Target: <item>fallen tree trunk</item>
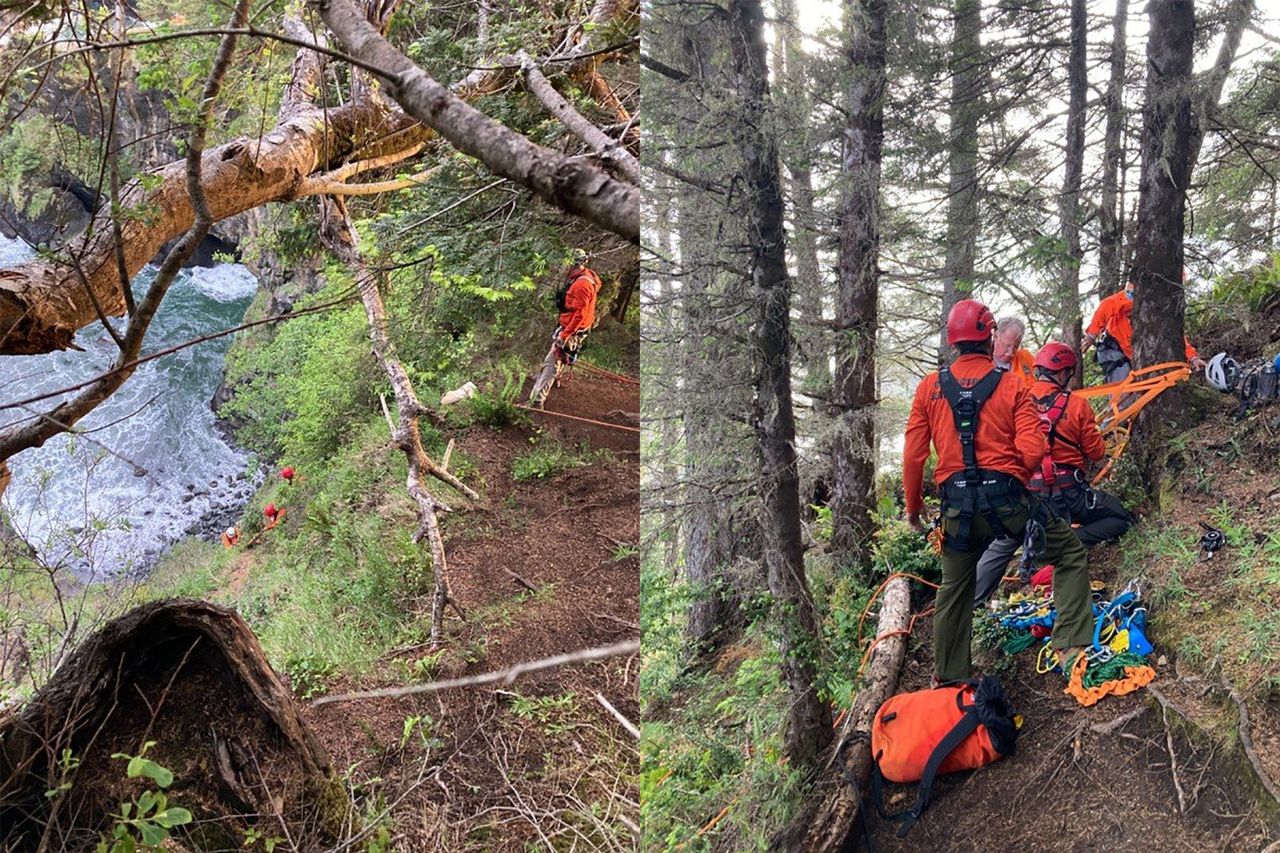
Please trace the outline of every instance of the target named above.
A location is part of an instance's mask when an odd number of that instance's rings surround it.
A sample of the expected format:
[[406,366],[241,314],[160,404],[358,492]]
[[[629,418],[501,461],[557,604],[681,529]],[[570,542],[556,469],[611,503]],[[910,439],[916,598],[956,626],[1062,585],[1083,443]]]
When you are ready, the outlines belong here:
[[[318,170],[335,167],[357,154],[361,160],[420,144],[429,131],[400,113],[388,127],[379,106],[369,103],[325,111],[315,107],[294,112],[260,140],[241,138],[206,151],[201,162],[202,184],[214,222],[270,202],[294,199],[303,180]],[[75,331],[98,320],[95,298],[106,316],[122,315],[127,307],[114,252],[111,206],[104,206],[58,261],[40,259],[0,271],[0,355],[42,353],[71,347]],[[120,224],[126,271],[133,277],[165,244],[191,227],[195,218],[186,188],[184,159],[153,170],[127,185],[121,193],[120,208],[125,213]],[[396,130],[404,131],[391,148],[379,143],[376,151],[360,152],[360,146]]]
[[854,732],[867,732],[878,708],[895,692],[907,645],[907,630],[910,614],[910,592],[907,577],[898,577],[890,581],[884,589],[876,637],[889,636],[876,646],[869,661],[864,688],[859,691],[805,805],[786,828],[771,840],[772,851],[807,851],[811,853],[833,853],[842,849],[858,815],[859,805],[855,792],[845,779],[850,774],[864,785],[871,770],[870,746],[865,740],[849,743]]
[[[296,839],[327,846],[340,838],[349,816],[348,798],[326,755],[301,716],[291,694],[267,662],[252,630],[233,610],[194,600],[166,600],[143,605],[104,626],[76,649],[28,703],[0,715],[0,822],[10,849],[86,849],[109,824],[120,803],[138,794],[138,785],[125,782],[125,763],[112,754],[138,755],[148,740],[156,742],[146,756],[172,771],[176,779],[169,793],[170,804],[190,809],[196,818],[188,832],[201,834],[197,848],[238,847],[243,840],[243,813],[257,814],[258,825],[276,831],[272,818]],[[66,749],[74,763],[61,759]]]

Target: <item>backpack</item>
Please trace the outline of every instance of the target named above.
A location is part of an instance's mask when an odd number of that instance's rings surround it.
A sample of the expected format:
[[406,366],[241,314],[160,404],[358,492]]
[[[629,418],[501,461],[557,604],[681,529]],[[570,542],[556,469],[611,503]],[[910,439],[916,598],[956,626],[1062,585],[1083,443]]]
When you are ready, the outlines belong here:
[[1249,361],[1241,369],[1235,385],[1235,392],[1241,402],[1235,418],[1237,422],[1243,419],[1252,405],[1269,403],[1280,398],[1280,382],[1277,375],[1277,367],[1274,362],[1264,359]]
[[[892,696],[876,712],[870,731],[871,755],[873,763],[872,785],[877,811],[883,818],[903,822],[897,837],[904,837],[928,805],[932,785],[937,774],[980,768],[1014,752],[1022,717],[1009,704],[998,677],[985,676],[957,684]],[[900,783],[920,782],[916,800],[910,808],[894,814],[884,813],[882,783],[884,779]]]
[[578,277],[567,279],[557,290],[555,294],[555,303],[558,312],[563,313],[568,310],[566,302],[568,292],[574,282],[577,281]]
[[563,313],[569,310],[566,302],[568,293],[574,283],[584,278],[599,287],[599,279],[594,273],[589,270],[583,270],[579,275],[571,277],[567,277],[564,283],[557,290],[555,296],[556,305],[558,312]]

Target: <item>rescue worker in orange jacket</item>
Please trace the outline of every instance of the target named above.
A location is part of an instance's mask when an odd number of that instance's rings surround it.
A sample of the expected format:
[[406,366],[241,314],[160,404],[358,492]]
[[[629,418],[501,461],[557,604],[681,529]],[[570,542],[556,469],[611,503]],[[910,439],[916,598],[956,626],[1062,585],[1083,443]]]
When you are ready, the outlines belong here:
[[[1116,497],[1092,488],[1085,472],[1088,463],[1097,462],[1105,454],[1105,446],[1092,409],[1084,398],[1072,396],[1068,387],[1077,365],[1077,357],[1071,347],[1059,342],[1049,342],[1035,356],[1037,379],[1029,394],[1040,416],[1040,429],[1047,437],[1047,452],[1028,483],[1028,488],[1046,502],[1059,518],[1079,526],[1072,529],[1086,548],[1118,538],[1132,526],[1134,519]],[[984,603],[997,587],[1017,546],[1014,542],[998,539],[991,544],[978,563],[974,606]]]
[[528,404],[535,408],[541,408],[551,390],[561,366],[574,364],[590,329],[595,326],[597,297],[602,284],[598,275],[586,265],[590,257],[584,249],[575,249],[570,267],[566,273],[565,284],[557,293],[557,307],[559,311],[559,324],[553,335],[553,342],[533,387]]
[[995,367],[992,360],[995,319],[987,307],[972,299],[955,304],[947,320],[947,340],[961,353],[952,364],[925,377],[916,390],[906,428],[903,477],[908,523],[922,534],[923,470],[932,444],[939,454],[934,476],[942,496],[942,584],[937,595],[934,622],[935,679],[940,683],[968,679],[971,674],[970,647],[977,562],[988,544],[999,537],[1044,544],[1043,558],[1055,564],[1054,602],[1058,612],[1051,639],[1067,670],[1075,656],[1091,643],[1093,625],[1085,549],[1067,523],[1044,511],[1040,501],[1024,487],[1046,450],[1040,422],[1027,391],[1015,377]]
[[[1100,302],[1085,332],[1081,349],[1082,354],[1097,341],[1096,359],[1103,370],[1106,383],[1121,381],[1129,376],[1133,354],[1133,344],[1132,315],[1134,284],[1131,280],[1124,290],[1107,297]],[[1184,335],[1185,355],[1194,370],[1203,370],[1205,363]]]
[[1012,373],[1022,382],[1025,387],[1030,388],[1034,381],[1034,358],[1030,352],[1021,346],[1025,333],[1025,326],[1020,319],[1013,317],[1004,317],[997,322],[994,349],[994,361],[996,366]]

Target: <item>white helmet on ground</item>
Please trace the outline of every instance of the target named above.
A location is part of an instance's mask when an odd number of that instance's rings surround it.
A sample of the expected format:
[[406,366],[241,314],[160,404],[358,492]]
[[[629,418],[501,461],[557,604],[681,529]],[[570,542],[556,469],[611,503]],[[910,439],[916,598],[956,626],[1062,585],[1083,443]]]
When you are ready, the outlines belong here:
[[1239,364],[1224,352],[1212,357],[1206,367],[1206,377],[1210,385],[1221,392],[1231,392],[1234,387],[1239,376],[1240,370]]

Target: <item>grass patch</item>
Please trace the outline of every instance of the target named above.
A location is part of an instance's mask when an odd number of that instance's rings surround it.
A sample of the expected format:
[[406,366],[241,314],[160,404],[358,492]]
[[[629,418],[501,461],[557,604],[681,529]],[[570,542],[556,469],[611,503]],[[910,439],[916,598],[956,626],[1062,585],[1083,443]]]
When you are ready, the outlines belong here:
[[512,463],[512,477],[517,481],[528,481],[538,479],[548,479],[566,471],[587,465],[599,458],[599,453],[594,453],[585,449],[585,445],[578,448],[568,447],[558,442],[544,440],[537,443],[534,448],[527,453],[515,458]]

